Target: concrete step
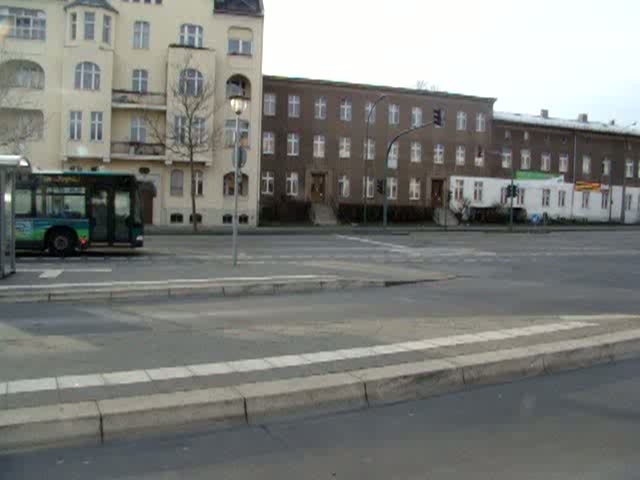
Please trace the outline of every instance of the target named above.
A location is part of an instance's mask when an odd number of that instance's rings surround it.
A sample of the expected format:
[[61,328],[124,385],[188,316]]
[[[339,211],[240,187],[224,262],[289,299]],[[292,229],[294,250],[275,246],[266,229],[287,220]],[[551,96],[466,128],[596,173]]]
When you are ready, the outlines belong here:
[[311,219],[315,225],[322,226],[334,226],[338,223],[335,215],[332,208],[328,205],[320,203],[313,203],[311,210]]

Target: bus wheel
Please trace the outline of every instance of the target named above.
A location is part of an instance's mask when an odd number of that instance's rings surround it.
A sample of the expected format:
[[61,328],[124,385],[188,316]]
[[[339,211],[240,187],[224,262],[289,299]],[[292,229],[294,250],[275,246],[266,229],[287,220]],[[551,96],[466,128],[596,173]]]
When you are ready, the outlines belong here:
[[71,256],[75,252],[76,244],[75,238],[70,232],[61,230],[51,232],[49,239],[49,249],[52,255],[65,256]]

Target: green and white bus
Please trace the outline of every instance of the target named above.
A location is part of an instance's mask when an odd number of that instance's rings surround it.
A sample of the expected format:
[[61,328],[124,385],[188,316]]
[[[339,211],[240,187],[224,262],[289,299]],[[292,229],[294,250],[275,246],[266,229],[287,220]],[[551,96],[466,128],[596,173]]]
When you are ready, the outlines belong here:
[[142,247],[144,240],[142,209],[137,180],[134,175],[114,172],[76,172],[49,171],[25,174],[18,179],[15,198],[16,212],[16,249],[47,250],[56,255],[69,255],[93,246],[113,246]]

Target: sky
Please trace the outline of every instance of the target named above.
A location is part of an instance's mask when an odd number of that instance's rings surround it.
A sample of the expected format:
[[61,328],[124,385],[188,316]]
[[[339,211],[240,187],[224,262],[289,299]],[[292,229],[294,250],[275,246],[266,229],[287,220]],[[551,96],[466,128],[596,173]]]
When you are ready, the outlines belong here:
[[591,120],[608,121],[614,118],[621,126],[640,120],[640,34],[640,3],[636,0],[439,0],[265,0],[265,24],[263,69],[265,74],[314,78],[413,88],[421,79],[443,91],[499,98],[494,110],[536,114],[547,108],[553,117],[574,118],[586,112]]

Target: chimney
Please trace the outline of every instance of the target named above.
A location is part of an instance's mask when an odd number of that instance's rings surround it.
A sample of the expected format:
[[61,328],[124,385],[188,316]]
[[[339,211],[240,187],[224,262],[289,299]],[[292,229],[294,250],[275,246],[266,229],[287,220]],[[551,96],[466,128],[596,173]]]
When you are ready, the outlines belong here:
[[584,123],[588,123],[588,114],[584,113],[578,115],[578,121]]
[[542,109],[540,113],[540,116],[543,118],[548,119],[549,117],[549,110],[545,109]]

